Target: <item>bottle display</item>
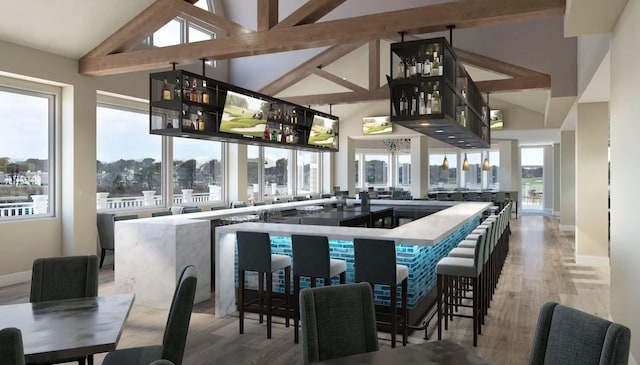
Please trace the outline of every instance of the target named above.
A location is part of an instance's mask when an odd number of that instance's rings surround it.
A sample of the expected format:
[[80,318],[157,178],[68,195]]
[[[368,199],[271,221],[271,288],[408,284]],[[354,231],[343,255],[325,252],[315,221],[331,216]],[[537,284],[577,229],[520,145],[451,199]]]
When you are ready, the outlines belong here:
[[162,94],[162,100],[172,100],[172,92],[169,88],[167,79],[164,79],[163,83]]
[[205,124],[203,116],[203,113],[200,109],[197,113],[197,130],[201,132],[205,131]]
[[176,80],[174,90],[174,99],[177,100],[182,100],[182,84],[180,81],[179,77],[176,77]]
[[206,80],[203,80],[202,83],[202,89],[203,87],[202,96],[202,103],[207,104],[209,104],[209,95],[207,87],[207,83]]
[[429,48],[425,51],[425,57],[423,63],[423,76],[427,77],[432,75],[431,74],[431,67],[432,59],[431,52]]
[[418,87],[415,87],[411,99],[411,115],[419,115],[419,92]]
[[441,99],[439,90],[437,85],[434,85],[433,89],[432,98],[432,113],[435,114],[440,114],[441,112]]

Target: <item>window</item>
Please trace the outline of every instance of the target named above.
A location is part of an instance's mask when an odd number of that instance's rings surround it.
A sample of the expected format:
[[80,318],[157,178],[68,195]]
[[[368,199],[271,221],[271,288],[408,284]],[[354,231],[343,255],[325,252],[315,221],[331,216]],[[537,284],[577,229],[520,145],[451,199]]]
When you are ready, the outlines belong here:
[[173,203],[199,203],[224,200],[223,196],[224,166],[223,168],[222,142],[181,138],[173,138]]
[[460,155],[464,162],[465,153],[469,164],[469,169],[466,171],[462,170],[462,186],[468,189],[473,190],[480,190],[482,187],[482,152],[464,152]]
[[389,154],[373,153],[364,153],[364,188],[374,187],[375,188],[387,188],[389,184],[388,176],[389,168]]
[[397,186],[407,190],[409,190],[411,186],[411,155],[408,153],[397,153],[397,173],[398,171],[397,180]]
[[500,190],[499,177],[500,155],[500,151],[489,151],[490,170],[489,170],[487,175],[488,183],[488,188],[496,190]]
[[288,196],[292,195],[292,188],[290,184],[290,175],[291,171],[290,166],[291,153],[290,150],[277,148],[263,147],[264,153],[264,189],[263,193],[265,197],[274,198],[272,197]]
[[[17,217],[24,218],[31,216],[52,216],[55,211],[54,206],[54,137],[56,94],[30,91],[0,86],[0,140],[0,220],[9,219]],[[19,122],[19,129],[15,123]]]
[[320,152],[302,151],[298,151],[296,158],[296,195],[305,195],[316,194],[320,192],[320,177],[321,167]]
[[[450,153],[446,154],[442,153],[429,153],[429,187],[433,189],[439,189],[437,188],[448,190],[455,189],[457,186],[457,155]],[[442,166],[445,156],[447,157],[449,168],[448,170],[443,170]]]
[[361,174],[360,167],[361,169],[361,154],[356,152],[355,157],[355,170],[354,168],[355,176],[355,180],[354,178],[356,188],[361,188],[362,186],[362,182],[360,178]]
[[260,190],[260,177],[262,173],[261,164],[260,151],[260,147],[251,145],[247,146],[247,171],[248,175],[247,179],[248,185],[248,193],[249,201],[258,202],[262,201]]
[[522,199],[523,209],[542,209],[542,198],[544,191],[544,182],[543,178],[544,168],[544,148],[521,148],[521,165],[522,169],[521,173],[522,189]]
[[169,22],[154,33],[152,37],[151,44],[158,47],[162,47],[180,44],[183,43],[183,39],[184,39],[182,31],[183,25],[183,21],[174,19]]
[[103,105],[98,105],[97,110],[96,138],[97,148],[97,186],[98,198],[97,205],[98,209],[117,209],[147,206],[165,205],[162,199],[162,158],[162,141],[161,136],[149,134],[149,119],[148,112],[131,109],[119,108]]

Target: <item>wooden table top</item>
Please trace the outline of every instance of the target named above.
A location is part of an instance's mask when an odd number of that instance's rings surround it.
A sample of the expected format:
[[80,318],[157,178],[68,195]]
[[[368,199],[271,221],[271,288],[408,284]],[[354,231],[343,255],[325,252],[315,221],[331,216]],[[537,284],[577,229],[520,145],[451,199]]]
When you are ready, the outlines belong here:
[[50,301],[35,303],[25,303],[0,306],[0,328],[15,327],[21,329],[26,363],[46,362],[54,363],[59,360],[90,355],[97,353],[114,351],[121,335],[124,323],[131,309],[134,299],[133,293],[110,296]]
[[477,356],[464,347],[452,341],[447,340],[430,342],[391,349],[343,357],[315,363],[318,365],[357,365],[361,364],[374,365],[386,365],[391,364],[395,365],[414,364],[433,365],[437,364],[442,365],[490,365],[490,363]]

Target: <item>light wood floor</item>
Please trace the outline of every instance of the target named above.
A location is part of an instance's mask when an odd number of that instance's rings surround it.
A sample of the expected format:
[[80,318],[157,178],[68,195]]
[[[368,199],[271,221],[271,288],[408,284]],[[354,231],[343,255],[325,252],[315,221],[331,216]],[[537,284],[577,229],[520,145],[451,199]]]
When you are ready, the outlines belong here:
[[[556,301],[607,318],[609,306],[609,269],[575,265],[573,258],[574,235],[558,231],[558,219],[548,216],[522,216],[517,220],[512,220],[511,250],[502,274],[478,347],[473,351],[494,364],[527,364],[539,308],[545,301]],[[276,319],[272,340],[266,340],[266,328],[257,322],[257,316],[251,314],[245,324],[245,335],[239,336],[238,331],[238,320],[236,316],[218,319],[212,315],[212,302],[197,304],[193,313],[184,364],[267,364],[272,365],[301,363],[300,345],[294,345],[292,329],[284,326],[283,321]],[[167,315],[166,311],[134,305],[118,347],[122,348],[152,344],[160,344]],[[444,336],[471,348],[472,341],[471,324],[469,319],[457,319]],[[0,304],[28,302],[29,283],[0,288]],[[108,295],[114,292],[112,268],[104,268],[100,275],[100,295]],[[389,347],[388,334],[380,333],[380,342],[382,349],[392,351]],[[423,332],[415,332],[410,339],[411,344],[423,343]],[[432,340],[436,336],[433,322],[430,329]],[[96,364],[100,364],[103,356],[96,355]]]

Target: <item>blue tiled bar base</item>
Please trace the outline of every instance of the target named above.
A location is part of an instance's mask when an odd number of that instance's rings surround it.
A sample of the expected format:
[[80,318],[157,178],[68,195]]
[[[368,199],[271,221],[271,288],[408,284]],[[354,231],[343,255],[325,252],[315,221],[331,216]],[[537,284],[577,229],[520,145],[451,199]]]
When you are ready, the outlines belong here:
[[[396,244],[397,263],[408,266],[409,270],[408,291],[408,309],[414,309],[418,304],[436,285],[435,267],[438,261],[445,256],[479,224],[479,217],[475,217],[434,246],[420,246],[401,244]],[[331,258],[345,260],[347,264],[347,282],[354,282],[354,250],[352,241],[330,240],[329,245]],[[272,253],[292,256],[291,237],[271,236]],[[375,304],[389,306],[390,290],[389,286],[376,285],[374,295]],[[284,293],[284,271],[280,270],[274,277],[274,292]],[[256,273],[246,273],[246,289],[257,289],[258,278]],[[310,287],[310,279],[302,277],[301,282],[301,288]],[[335,276],[332,280],[332,285],[339,285],[339,278]],[[323,279],[317,279],[317,286],[324,286]],[[399,306],[401,299],[401,291],[399,288],[397,300]],[[237,286],[237,251],[236,253],[236,288]],[[293,286],[291,281],[291,293],[293,293]]]

